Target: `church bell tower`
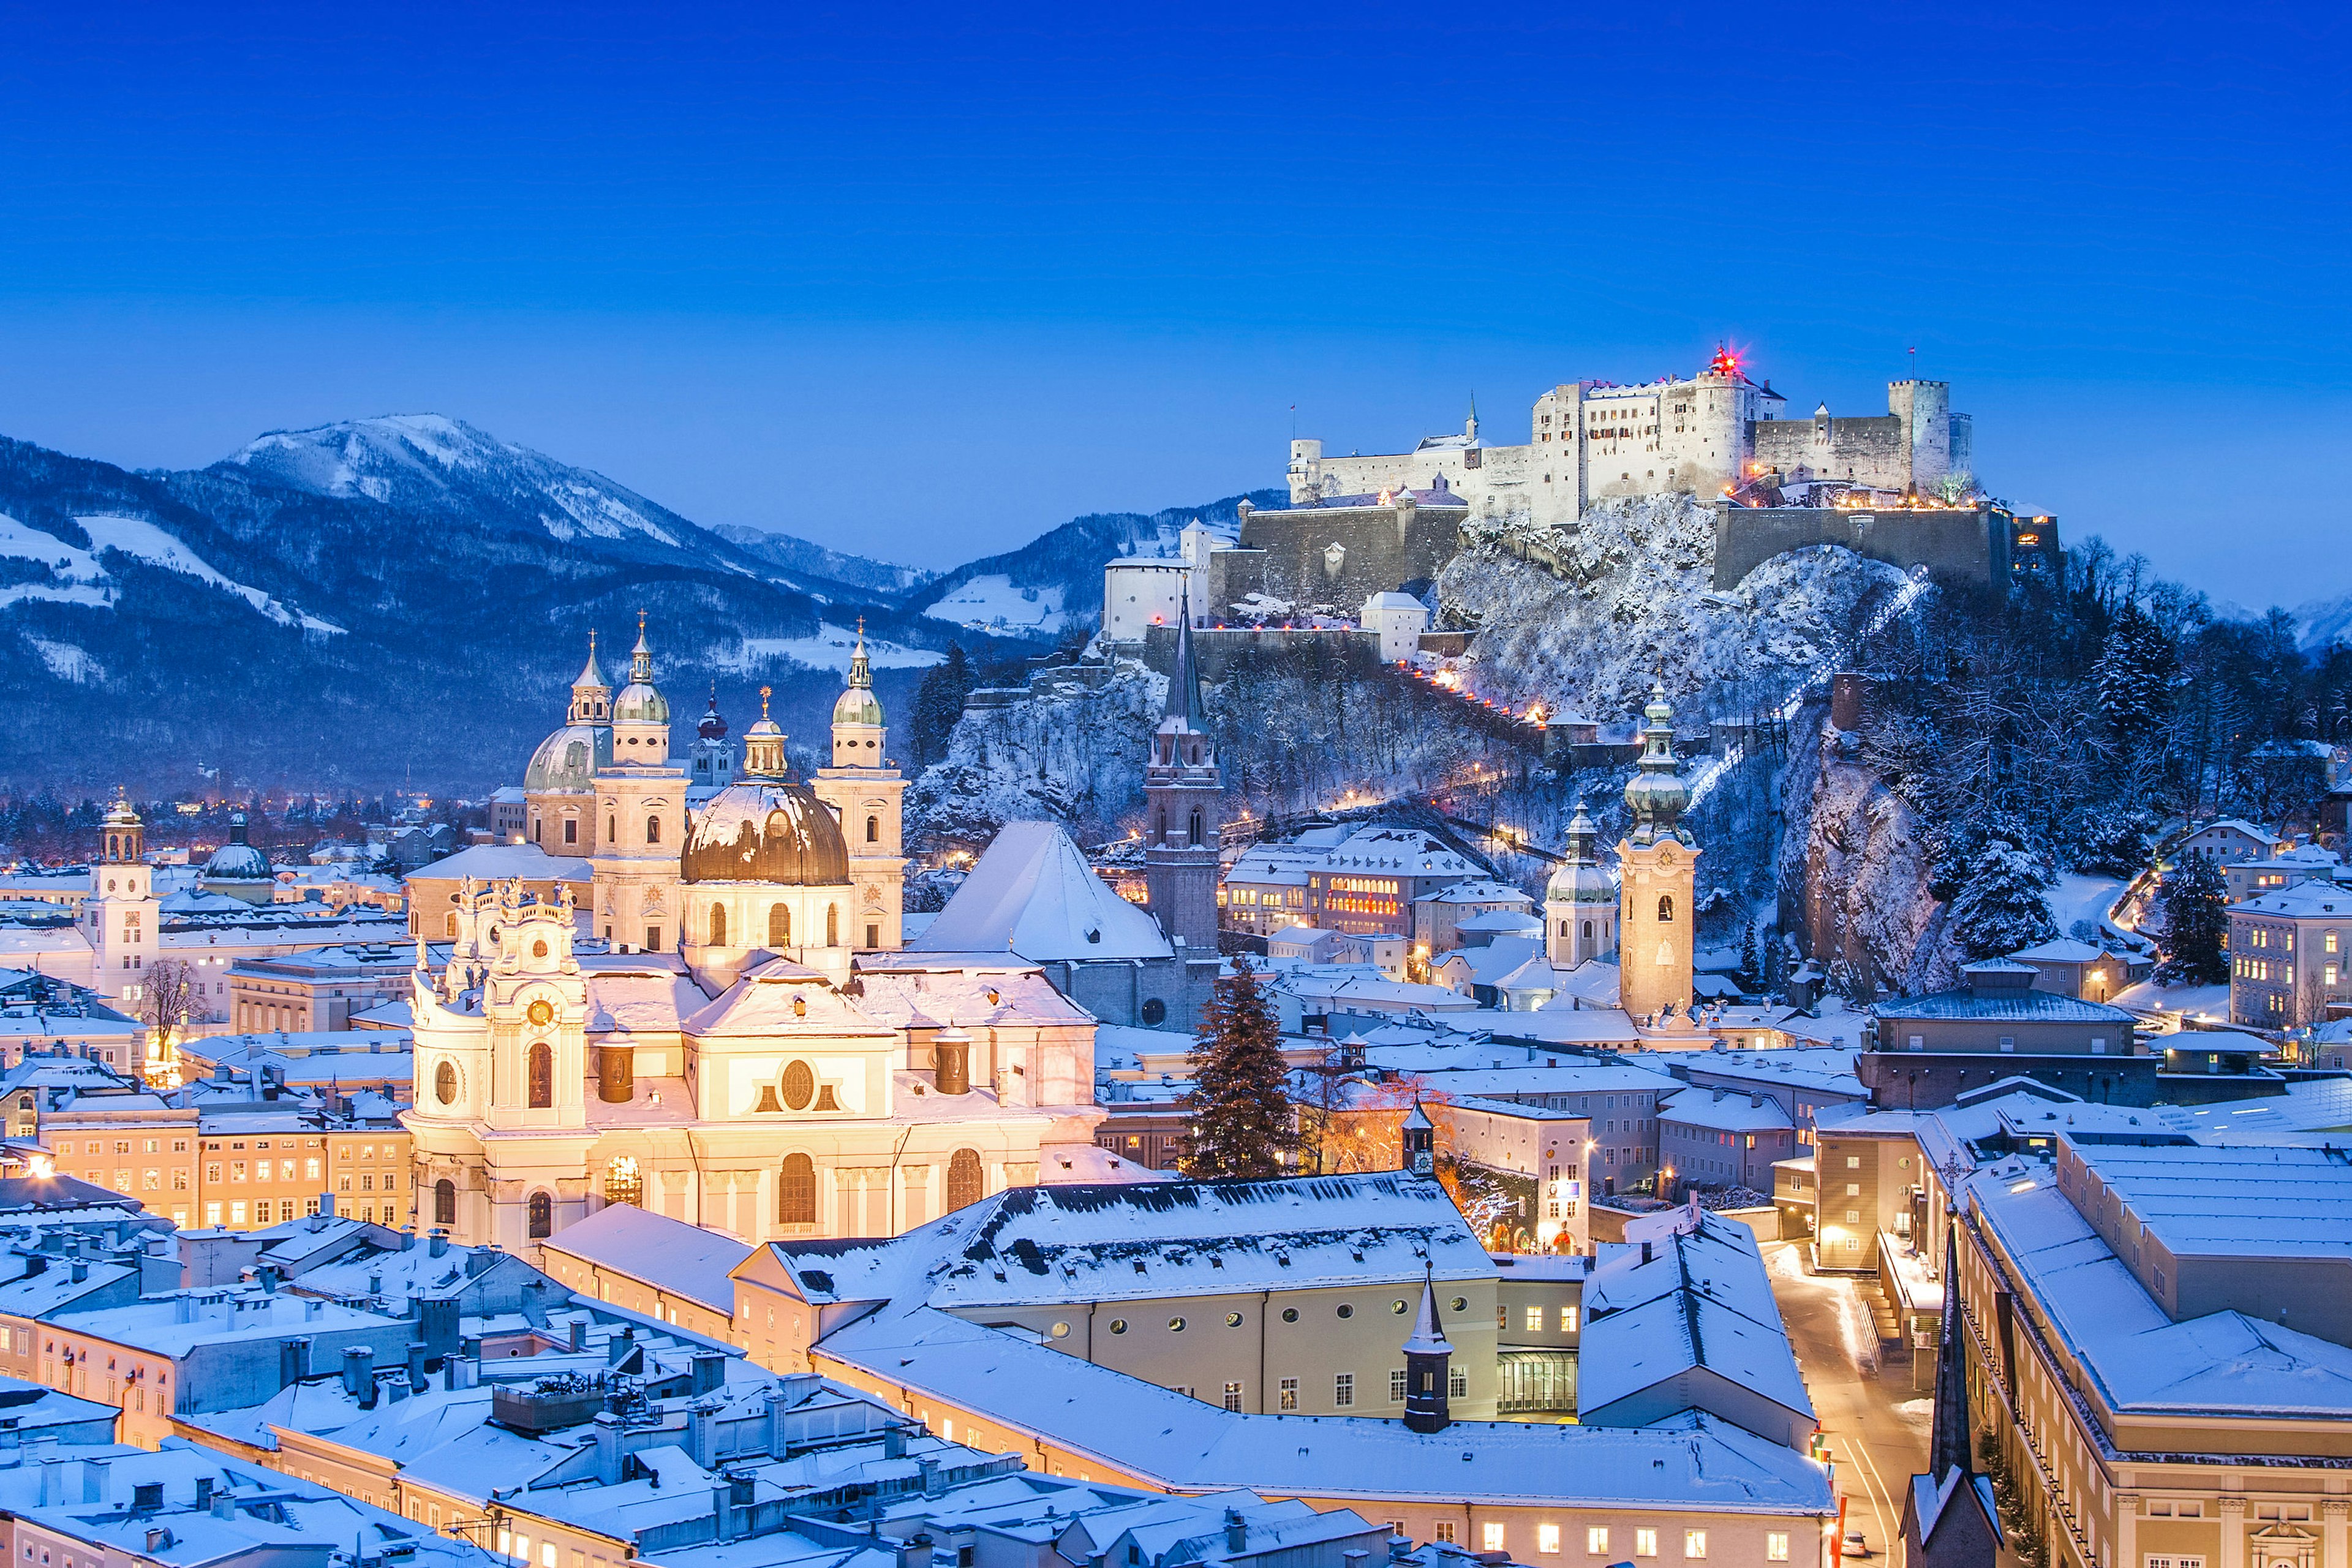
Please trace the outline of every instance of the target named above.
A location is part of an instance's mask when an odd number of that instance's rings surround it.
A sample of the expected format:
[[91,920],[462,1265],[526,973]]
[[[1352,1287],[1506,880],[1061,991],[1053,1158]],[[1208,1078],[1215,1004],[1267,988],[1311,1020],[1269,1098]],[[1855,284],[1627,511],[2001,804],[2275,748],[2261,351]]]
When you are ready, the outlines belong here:
[[831,763],[816,771],[811,790],[833,810],[841,826],[855,901],[847,932],[848,945],[866,950],[896,950],[901,946],[906,859],[901,852],[902,800],[908,783],[887,753],[886,715],[875,693],[861,618],[846,684],[833,710]]
[[1624,795],[1634,824],[1619,848],[1621,874],[1620,935],[1620,1005],[1637,1021],[1664,1019],[1670,1011],[1687,1016],[1693,996],[1695,869],[1700,848],[1678,819],[1689,803],[1689,789],[1676,771],[1671,709],[1661,683],[1654,683],[1643,731],[1644,750]]
[[1199,687],[1188,595],[1182,600],[1164,715],[1154,734],[1145,773],[1147,809],[1145,879],[1150,910],[1170,940],[1196,955],[1213,957],[1217,953],[1222,778]]
[[121,788],[101,823],[101,857],[91,873],[91,890],[82,905],[82,919],[93,957],[92,978],[95,988],[127,1012],[138,1016],[149,969],[158,955],[160,905],[153,893],[152,870],[144,861],[143,824]]

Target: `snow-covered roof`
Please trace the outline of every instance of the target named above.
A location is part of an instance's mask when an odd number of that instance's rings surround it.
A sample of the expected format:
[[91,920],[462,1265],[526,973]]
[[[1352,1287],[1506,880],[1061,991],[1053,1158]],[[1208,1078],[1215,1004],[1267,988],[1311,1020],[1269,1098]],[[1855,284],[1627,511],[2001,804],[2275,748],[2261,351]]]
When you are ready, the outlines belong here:
[[1524,908],[1531,906],[1534,900],[1520,889],[1485,878],[1470,878],[1418,897],[1414,903],[1443,904],[1466,904],[1484,903],[1505,904]]
[[1459,922],[1456,928],[1458,931],[1474,933],[1491,932],[1515,934],[1542,931],[1543,923],[1539,918],[1514,908],[1495,908],[1468,918]]
[[723,995],[679,1023],[685,1033],[698,1037],[730,1037],[760,1038],[878,1037],[895,1038],[895,1030],[866,1015],[853,1000],[834,989],[822,973],[787,959],[773,959],[744,973]]
[[2027,963],[2089,963],[2114,955],[2109,949],[2068,938],[2061,938],[2007,954],[2009,958]]
[[1805,1417],[1814,1415],[1757,1242],[1746,1226],[1703,1213],[1696,1228],[1680,1225],[1641,1249],[1629,1247],[1601,1261],[1586,1279],[1583,1299],[1587,1317],[1579,1364],[1579,1409],[1594,1411],[1693,1370],[1706,1368]]
[[[1873,1004],[1870,1014],[1883,1019],[1955,1020],[2053,1023],[2111,1023],[2127,1026],[2134,1022],[2132,1015],[2116,1007],[2046,991],[2022,988],[1985,994],[1964,988]],[[2030,964],[2016,967],[2031,971]]]
[[1657,1059],[1659,1069],[1666,1071],[1669,1060],[1693,1076],[1693,1080],[1722,1079],[1736,1082],[1771,1085],[1793,1084],[1819,1092],[1833,1093],[1856,1100],[1867,1098],[1867,1091],[1855,1073],[1857,1052],[1851,1048],[1795,1047],[1738,1050],[1719,1050],[1698,1054],[1677,1052]]
[[1795,1124],[1774,1099],[1760,1095],[1704,1088],[1688,1089],[1660,1103],[1656,1111],[1659,1120],[1717,1131],[1747,1132],[1790,1131]]
[[546,1248],[651,1285],[664,1292],[694,1301],[731,1318],[734,1312],[734,1286],[730,1275],[755,1248],[734,1238],[627,1204],[607,1204],[603,1209],[563,1227],[541,1245]]
[[908,950],[919,953],[1012,952],[1034,962],[1168,957],[1173,950],[1151,915],[1123,899],[1093,871],[1066,831],[1054,823],[1013,822],[1004,826],[942,911]]
[[534,844],[514,845],[473,845],[408,874],[406,880],[455,880],[469,877],[480,881],[520,879],[525,881],[566,881],[585,884],[593,879],[589,862],[583,858],[551,856]]
[[[1010,956],[967,965],[952,956],[899,953],[864,954],[854,960],[862,992],[857,1004],[868,1016],[897,1028],[1025,1026],[1087,1024],[1091,1016],[1055,990],[1038,969]],[[1158,1040],[1184,1042],[1188,1037],[1152,1031]]]
[[2262,915],[2281,918],[2305,919],[2327,916],[2352,917],[2352,889],[2329,881],[2316,879],[2263,892],[2256,897],[2228,906],[2231,915]]

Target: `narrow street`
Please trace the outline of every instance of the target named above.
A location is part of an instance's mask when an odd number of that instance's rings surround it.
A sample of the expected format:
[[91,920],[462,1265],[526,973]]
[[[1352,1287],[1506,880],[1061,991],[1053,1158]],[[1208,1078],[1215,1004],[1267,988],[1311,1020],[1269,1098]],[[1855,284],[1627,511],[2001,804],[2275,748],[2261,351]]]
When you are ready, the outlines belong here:
[[1769,1243],[1763,1247],[1773,1288],[1833,1463],[1838,1491],[1847,1499],[1846,1533],[1862,1535],[1871,1563],[1887,1560],[1898,1551],[1903,1490],[1910,1476],[1925,1467],[1932,1409],[1932,1387],[1913,1387],[1907,1352],[1882,1365],[1879,1342],[1863,1291],[1874,1288],[1871,1281],[1810,1273],[1803,1243]]

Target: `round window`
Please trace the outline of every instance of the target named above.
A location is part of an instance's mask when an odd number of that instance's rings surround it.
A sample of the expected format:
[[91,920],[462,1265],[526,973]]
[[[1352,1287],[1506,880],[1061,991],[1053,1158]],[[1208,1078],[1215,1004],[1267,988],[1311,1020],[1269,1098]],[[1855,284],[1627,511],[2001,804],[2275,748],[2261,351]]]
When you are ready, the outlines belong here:
[[1282,1321],[1286,1323],[1295,1323],[1298,1321],[1299,1313],[1296,1308],[1285,1308],[1281,1315]]
[[1407,1301],[1401,1299],[1392,1301],[1391,1308],[1392,1314],[1402,1315],[1410,1310]]
[[1066,1321],[1056,1321],[1051,1326],[1050,1332],[1051,1337],[1057,1339],[1067,1337],[1071,1331],[1071,1325]]
[[1109,1331],[1115,1335],[1124,1334],[1127,1331],[1128,1324],[1124,1319],[1112,1319],[1108,1324]]
[[1186,1328],[1186,1320],[1181,1316],[1170,1318],[1168,1326],[1171,1332],[1181,1332]]
[[549,948],[544,940],[535,941],[532,949],[532,957],[543,959],[549,955]]
[[1161,999],[1154,997],[1146,999],[1140,1008],[1140,1018],[1144,1025],[1156,1026],[1164,1021],[1167,1015],[1166,1003]]
[[1227,1327],[1240,1327],[1244,1320],[1242,1314],[1236,1310],[1226,1315],[1225,1321]]
[[1337,1316],[1342,1319],[1351,1318],[1353,1314],[1352,1304],[1340,1304],[1337,1309]]
[[1467,1301],[1465,1297],[1457,1296],[1452,1299],[1450,1305],[1450,1310],[1456,1312],[1461,1312],[1466,1310]]
[[794,1059],[783,1068],[781,1083],[782,1097],[789,1109],[795,1111],[806,1110],[815,1098],[815,1080],[814,1071],[806,1062]]
[[555,1010],[552,1004],[546,998],[541,997],[530,1002],[527,1009],[527,1016],[530,1024],[536,1026],[544,1027],[553,1019]]
[[444,1106],[454,1105],[458,1096],[458,1082],[457,1070],[452,1063],[445,1060],[436,1067],[435,1076],[435,1086],[437,1098]]

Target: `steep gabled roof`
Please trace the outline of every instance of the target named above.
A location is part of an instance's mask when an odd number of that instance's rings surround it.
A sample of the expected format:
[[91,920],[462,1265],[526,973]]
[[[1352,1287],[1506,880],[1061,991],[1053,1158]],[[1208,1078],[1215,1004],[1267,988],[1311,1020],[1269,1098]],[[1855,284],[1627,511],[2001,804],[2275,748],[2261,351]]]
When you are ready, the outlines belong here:
[[1048,821],[1006,823],[945,909],[908,949],[917,952],[961,953],[1013,952],[1032,962],[1169,957],[1173,950],[1150,914],[1121,898],[1093,871],[1066,831]]

